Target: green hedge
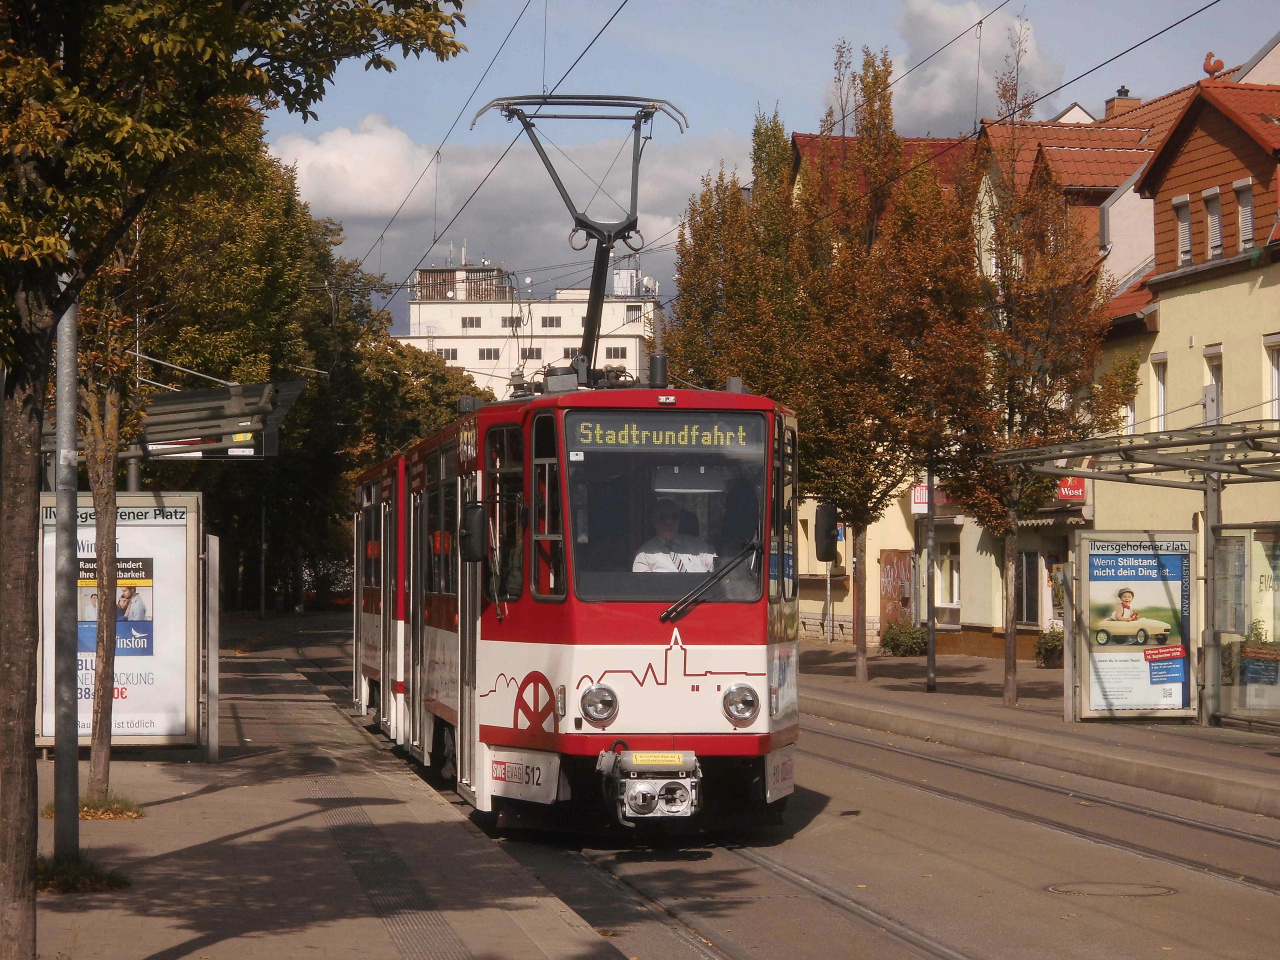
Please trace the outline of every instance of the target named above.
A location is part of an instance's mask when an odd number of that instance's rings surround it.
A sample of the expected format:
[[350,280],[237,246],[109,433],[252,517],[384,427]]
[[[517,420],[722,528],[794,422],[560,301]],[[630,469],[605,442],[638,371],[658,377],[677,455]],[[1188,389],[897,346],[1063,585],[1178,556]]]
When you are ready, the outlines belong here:
[[883,631],[881,639],[881,650],[888,655],[901,657],[924,656],[927,651],[927,629],[922,626],[916,627],[903,624],[891,624]]

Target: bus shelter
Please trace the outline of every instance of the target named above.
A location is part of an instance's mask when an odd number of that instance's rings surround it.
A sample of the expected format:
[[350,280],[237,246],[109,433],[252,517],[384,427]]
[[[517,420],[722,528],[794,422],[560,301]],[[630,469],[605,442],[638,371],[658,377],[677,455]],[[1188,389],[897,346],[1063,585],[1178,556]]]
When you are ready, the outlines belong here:
[[[1280,727],[1280,514],[1264,507],[1269,500],[1250,499],[1252,516],[1223,523],[1223,500],[1236,486],[1280,482],[1280,420],[1264,420],[1086,439],[1078,442],[1012,450],[992,457],[995,463],[1049,476],[1082,478],[1102,483],[1179,489],[1199,493],[1203,504],[1192,531],[1090,531],[1077,544],[1109,539],[1158,540],[1188,536],[1197,542],[1188,554],[1190,586],[1195,602],[1187,623],[1189,713],[1206,724],[1228,720]],[[1065,651],[1069,667],[1080,666],[1079,655],[1091,642],[1122,643],[1092,619],[1083,566],[1090,561],[1077,550],[1069,574],[1073,602]],[[1123,643],[1133,643],[1133,632],[1146,644],[1152,684],[1156,682],[1160,620],[1124,631]],[[1073,718],[1098,715],[1081,709],[1081,695],[1068,681],[1065,693]]]

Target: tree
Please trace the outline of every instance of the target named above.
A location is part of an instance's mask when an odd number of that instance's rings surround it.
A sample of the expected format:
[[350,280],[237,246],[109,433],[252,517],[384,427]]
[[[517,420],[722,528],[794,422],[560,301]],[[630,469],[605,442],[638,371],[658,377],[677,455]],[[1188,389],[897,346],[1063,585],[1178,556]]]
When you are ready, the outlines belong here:
[[358,56],[371,68],[392,69],[391,51],[447,59],[462,51],[452,29],[462,23],[459,0],[322,0],[304,6],[294,3],[224,5],[192,0],[157,0],[127,4],[85,4],[76,0],[7,0],[0,9],[0,150],[4,161],[0,213],[0,335],[7,370],[0,427],[0,711],[0,960],[35,957],[35,797],[34,735],[39,445],[54,326],[163,186],[220,139],[249,100],[279,103],[308,116],[342,61]]
[[[732,178],[705,179],[702,193],[691,200],[677,252],[682,292],[667,341],[674,369],[686,369],[703,384],[718,385],[727,373],[739,373],[751,387],[787,404],[801,416],[801,465],[805,494],[835,505],[841,518],[854,528],[854,580],[858,679],[866,680],[866,532],[918,473],[930,428],[929,399],[944,379],[918,361],[931,326],[957,309],[967,318],[965,272],[974,249],[955,195],[944,192],[930,163],[903,179],[903,144],[894,132],[889,57],[864,49],[860,71],[853,73],[849,47],[842,42],[836,50],[833,106],[828,111],[816,153],[792,184],[789,146],[779,118],[758,117],[753,142],[754,186],[748,203]],[[851,117],[853,138],[835,135]]]
[[[1102,345],[1110,324],[1106,306],[1113,290],[1098,268],[1096,253],[1079,230],[1059,188],[1049,175],[1018,176],[1019,130],[1016,126],[999,149],[986,145],[984,159],[991,174],[979,212],[978,256],[975,260],[983,324],[974,336],[981,349],[969,349],[958,367],[968,368],[944,409],[951,443],[944,457],[942,475],[950,495],[994,537],[1003,540],[1005,671],[1003,700],[1009,707],[1017,704],[1016,629],[1016,569],[1018,523],[1051,499],[1056,482],[1020,467],[996,467],[989,456],[1004,450],[1074,441],[1115,428],[1136,390],[1136,355],[1100,372]],[[1018,90],[1018,69],[1023,47],[1022,35],[1015,35],[1007,70],[997,82],[1003,116],[1026,120],[1035,94]]]

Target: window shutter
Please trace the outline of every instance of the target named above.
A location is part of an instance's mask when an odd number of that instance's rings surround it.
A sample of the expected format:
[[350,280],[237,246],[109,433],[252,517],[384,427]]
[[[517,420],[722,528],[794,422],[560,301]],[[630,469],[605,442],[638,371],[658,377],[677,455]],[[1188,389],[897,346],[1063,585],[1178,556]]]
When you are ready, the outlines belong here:
[[1179,266],[1191,263],[1191,234],[1190,209],[1188,205],[1184,204],[1176,207],[1175,209],[1178,220],[1178,262]]
[[1220,257],[1222,253],[1221,210],[1220,200],[1216,197],[1205,199],[1205,204],[1207,219],[1208,249],[1208,258]]
[[1242,251],[1253,248],[1254,232],[1252,192],[1250,188],[1246,188],[1237,192],[1239,224],[1239,246]]

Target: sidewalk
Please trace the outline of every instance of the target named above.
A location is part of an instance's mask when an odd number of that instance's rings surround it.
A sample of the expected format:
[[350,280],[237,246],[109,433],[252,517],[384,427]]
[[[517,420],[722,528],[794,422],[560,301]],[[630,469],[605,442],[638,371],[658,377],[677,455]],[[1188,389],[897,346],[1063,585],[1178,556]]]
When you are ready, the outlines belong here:
[[1280,818],[1280,737],[1237,729],[1165,722],[1097,721],[1069,724],[1063,722],[1062,670],[1041,669],[1029,662],[1019,662],[1019,707],[1002,706],[1003,661],[951,655],[937,658],[937,693],[925,692],[925,658],[896,658],[874,655],[869,658],[870,683],[858,685],[854,677],[854,648],[848,644],[801,643],[800,706],[804,713],[953,746],[1254,813]]
[[[452,806],[356,726],[289,662],[290,641],[307,622],[300,618],[247,626],[228,625],[222,673],[222,763],[205,765],[190,751],[117,752],[111,787],[141,803],[148,814],[138,821],[81,822],[82,845],[104,865],[122,870],[133,883],[123,892],[39,897],[39,950],[47,958],[134,960],[242,958],[354,958],[553,960],[617,960],[621,954],[467,820],[469,808]],[[41,804],[52,798],[52,763],[41,763]],[[52,848],[52,821],[41,820],[41,849]]]

